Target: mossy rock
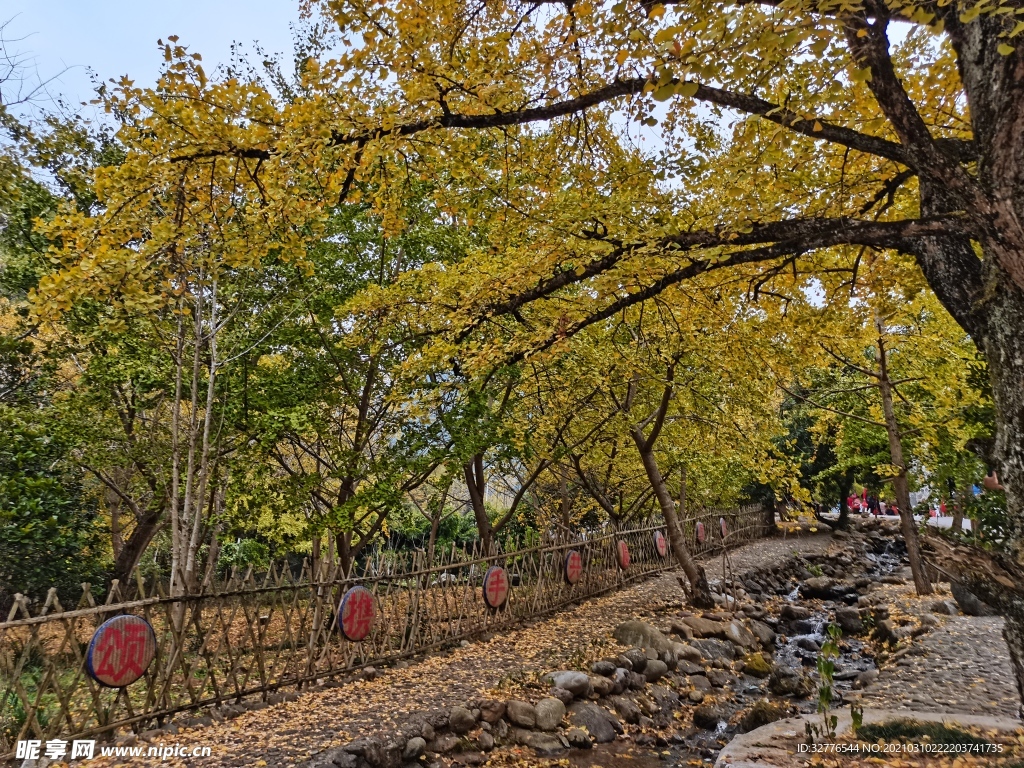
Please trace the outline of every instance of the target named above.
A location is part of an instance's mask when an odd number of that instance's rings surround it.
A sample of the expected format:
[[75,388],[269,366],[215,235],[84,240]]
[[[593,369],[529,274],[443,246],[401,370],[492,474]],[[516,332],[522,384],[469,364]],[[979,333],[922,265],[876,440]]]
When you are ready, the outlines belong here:
[[779,704],[773,703],[766,699],[761,699],[752,706],[741,718],[740,727],[741,732],[746,733],[773,722],[786,718],[788,714],[788,708]]
[[742,660],[744,664],[743,670],[745,674],[760,678],[765,678],[769,677],[772,671],[772,665],[760,652],[756,652],[745,655]]

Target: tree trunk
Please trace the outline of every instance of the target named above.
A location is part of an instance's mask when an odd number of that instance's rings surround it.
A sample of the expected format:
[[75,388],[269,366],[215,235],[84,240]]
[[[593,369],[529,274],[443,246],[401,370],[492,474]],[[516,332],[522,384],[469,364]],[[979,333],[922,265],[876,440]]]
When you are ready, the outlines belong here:
[[898,473],[893,482],[898,502],[902,533],[906,544],[917,595],[931,595],[933,591],[922,559],[916,526],[910,501],[909,487],[901,440],[892,400],[892,392],[888,371],[886,351],[881,321],[877,323],[879,334],[878,342],[879,358],[879,386],[891,455],[892,464],[897,468]]
[[666,522],[666,527],[673,551],[690,584],[690,599],[694,606],[701,608],[711,608],[715,606],[704,569],[695,562],[686,545],[685,540],[676,511],[675,503],[659,468],[652,448],[643,434],[642,429],[638,426],[632,429],[632,436],[640,454],[642,462]]
[[463,468],[466,482],[481,542],[483,554],[488,555],[492,554],[493,532],[491,523],[488,517],[485,504],[486,490],[486,483],[483,458],[482,454],[478,454],[473,457],[472,462],[466,463]]

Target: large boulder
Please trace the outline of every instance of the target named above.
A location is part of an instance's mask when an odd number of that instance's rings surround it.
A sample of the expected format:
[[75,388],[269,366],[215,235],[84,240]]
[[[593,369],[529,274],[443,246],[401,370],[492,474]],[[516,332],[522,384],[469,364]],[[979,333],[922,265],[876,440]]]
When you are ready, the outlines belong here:
[[744,733],[788,717],[788,712],[786,708],[776,703],[772,703],[766,699],[760,699],[741,717],[739,730]]
[[534,749],[538,756],[552,756],[563,752],[565,748],[561,741],[551,734],[521,729],[517,729],[514,733],[514,737],[516,742]]
[[476,724],[476,719],[470,710],[460,706],[451,707],[449,718],[449,726],[453,732],[460,734],[465,734],[472,730]]
[[586,730],[596,743],[607,743],[614,740],[617,732],[621,732],[622,726],[612,715],[602,708],[592,703],[586,702],[575,702],[570,709],[570,721],[573,725]]
[[692,717],[694,725],[700,728],[711,730],[717,729],[719,723],[728,719],[727,713],[720,707],[714,704],[703,704],[694,709]]
[[776,633],[766,624],[757,620],[751,620],[750,625],[751,631],[757,638],[763,648],[773,648],[776,640]]
[[792,696],[798,698],[804,698],[811,695],[814,690],[813,681],[797,669],[780,665],[775,667],[769,679],[769,690],[776,695],[785,696]]
[[505,703],[499,700],[486,699],[480,703],[481,719],[491,724],[495,724],[505,715],[506,709]]
[[658,659],[648,661],[643,674],[648,682],[655,682],[668,673],[668,665],[664,662]]
[[836,623],[846,635],[858,635],[864,632],[865,628],[859,610],[855,607],[844,607],[836,609]]
[[951,582],[951,588],[952,594],[961,611],[966,615],[973,616],[992,616],[997,615],[996,611],[963,586],[956,582]]
[[659,652],[672,649],[675,643],[654,626],[638,620],[632,620],[621,623],[615,630],[613,636],[622,645],[639,647],[645,649],[652,649]]
[[836,595],[836,583],[832,578],[825,576],[808,578],[800,587],[800,594],[806,598],[829,599]]
[[626,697],[620,696],[612,696],[609,700],[619,716],[626,722],[630,724],[638,724],[642,713],[636,703],[632,700]]
[[743,658],[743,672],[748,675],[759,678],[766,678],[770,676],[772,671],[772,666],[764,657],[760,652],[747,654]]

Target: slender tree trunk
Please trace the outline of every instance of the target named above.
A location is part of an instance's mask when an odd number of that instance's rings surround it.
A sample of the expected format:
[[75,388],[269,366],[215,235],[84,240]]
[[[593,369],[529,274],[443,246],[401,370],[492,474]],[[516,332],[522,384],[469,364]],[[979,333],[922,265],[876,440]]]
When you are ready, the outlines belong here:
[[464,464],[464,474],[478,531],[481,541],[482,549],[485,554],[492,554],[493,533],[491,523],[488,517],[485,504],[486,492],[486,481],[484,467],[483,454],[476,454],[470,463]]
[[921,553],[917,530],[910,501],[909,486],[901,439],[893,405],[882,324],[878,320],[879,380],[879,387],[891,455],[892,464],[897,468],[898,473],[893,482],[899,507],[902,534],[905,540],[916,590],[918,595],[932,594],[933,590],[926,571]]
[[961,499],[957,498],[956,500],[950,500],[953,507],[953,518],[951,522],[951,531],[955,533],[961,533],[962,529],[964,516],[963,511],[963,507]]
[[571,527],[571,500],[568,489],[568,480],[566,468],[559,463],[556,469],[559,480],[560,507],[561,521],[562,525],[567,532]]
[[653,451],[639,426],[632,428],[632,436],[640,454],[643,465],[665,520],[667,530],[673,551],[690,584],[690,599],[694,606],[701,608],[711,608],[715,606],[704,569],[695,562],[687,546],[676,511],[676,506],[665,480],[660,471]]

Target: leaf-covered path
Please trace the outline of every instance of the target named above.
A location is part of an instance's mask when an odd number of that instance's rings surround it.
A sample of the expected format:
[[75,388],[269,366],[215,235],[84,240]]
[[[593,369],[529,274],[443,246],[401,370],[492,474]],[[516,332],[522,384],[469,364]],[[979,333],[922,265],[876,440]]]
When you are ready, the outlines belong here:
[[[584,659],[601,655],[600,647],[614,643],[609,634],[623,620],[678,608],[682,599],[676,570],[596,599],[483,642],[477,642],[426,658],[403,669],[396,667],[381,670],[379,677],[303,694],[297,700],[246,713],[230,721],[177,734],[177,742],[212,746],[212,757],[177,764],[213,767],[293,766],[312,755],[365,734],[380,734],[398,726],[411,714],[462,704],[510,681],[528,682],[553,669],[573,666]],[[775,563],[794,553],[824,552],[831,540],[826,534],[756,541],[729,554],[733,574]],[[706,561],[709,579],[721,577],[722,558],[716,557]]]

